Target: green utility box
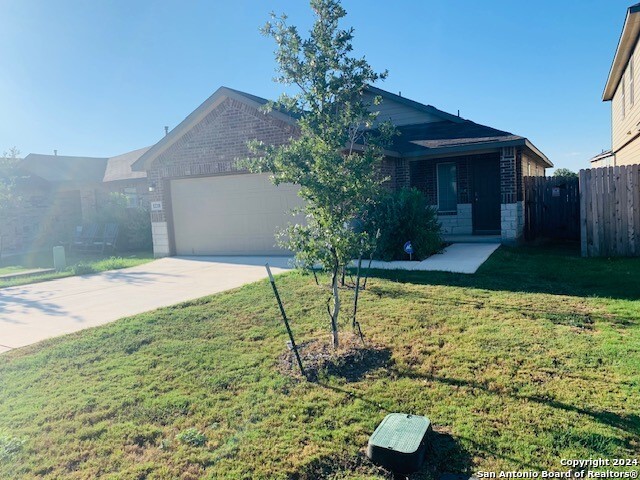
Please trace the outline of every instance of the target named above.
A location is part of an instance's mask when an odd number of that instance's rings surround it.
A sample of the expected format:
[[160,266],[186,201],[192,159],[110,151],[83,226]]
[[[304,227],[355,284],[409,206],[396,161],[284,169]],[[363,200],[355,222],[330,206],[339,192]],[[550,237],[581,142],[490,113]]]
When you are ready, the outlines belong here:
[[428,432],[432,429],[430,420],[426,417],[399,413],[391,413],[384,418],[369,439],[367,451],[367,456],[375,463],[393,472],[408,474],[419,471],[425,459]]

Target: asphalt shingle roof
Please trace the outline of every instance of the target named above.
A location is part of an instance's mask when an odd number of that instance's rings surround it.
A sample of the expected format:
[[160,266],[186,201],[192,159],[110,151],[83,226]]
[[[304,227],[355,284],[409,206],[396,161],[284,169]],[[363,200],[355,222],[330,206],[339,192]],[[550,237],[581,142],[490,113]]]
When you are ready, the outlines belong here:
[[20,168],[27,172],[50,182],[102,182],[108,159],[106,158],[34,154],[28,154],[20,164]]
[[480,146],[487,143],[500,142],[525,139],[523,137],[482,125],[469,120],[465,120],[459,123],[448,121],[436,122],[402,126],[397,128],[399,135],[394,138],[393,146],[389,148],[402,154],[410,152],[423,151],[427,153],[429,149],[476,145]]

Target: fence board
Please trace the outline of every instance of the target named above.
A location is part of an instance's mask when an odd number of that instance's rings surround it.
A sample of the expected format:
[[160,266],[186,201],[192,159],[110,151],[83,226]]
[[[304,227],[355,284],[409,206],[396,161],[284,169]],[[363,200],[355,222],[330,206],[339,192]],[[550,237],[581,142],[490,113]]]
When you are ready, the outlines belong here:
[[[585,202],[580,202],[580,238],[587,238],[587,210],[588,208],[586,200]],[[579,189],[582,191],[588,191],[588,185],[589,181],[587,179],[591,170],[581,170],[579,173]],[[585,258],[588,254],[588,247],[587,242],[581,242],[581,255]]]
[[581,252],[583,256],[617,256],[640,255],[640,165],[633,165],[581,170],[579,176],[579,197]]

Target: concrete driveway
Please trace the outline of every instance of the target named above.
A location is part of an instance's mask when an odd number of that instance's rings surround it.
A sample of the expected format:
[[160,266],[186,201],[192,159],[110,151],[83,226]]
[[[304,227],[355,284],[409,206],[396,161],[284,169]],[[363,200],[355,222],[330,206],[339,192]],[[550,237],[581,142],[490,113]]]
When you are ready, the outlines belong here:
[[289,258],[283,257],[171,257],[157,260],[137,267],[83,276],[67,278],[29,285],[0,289],[0,353],[60,335],[111,322],[117,319],[234,288],[267,277],[264,263],[269,262],[274,273],[281,273],[289,268]]

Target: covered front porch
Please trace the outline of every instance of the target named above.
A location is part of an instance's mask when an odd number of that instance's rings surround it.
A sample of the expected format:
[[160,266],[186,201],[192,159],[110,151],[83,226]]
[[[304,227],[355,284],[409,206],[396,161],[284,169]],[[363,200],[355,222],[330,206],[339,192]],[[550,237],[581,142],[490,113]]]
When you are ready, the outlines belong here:
[[395,157],[395,188],[413,187],[423,192],[429,204],[435,208],[444,234],[448,241],[469,241],[474,238],[483,242],[516,243],[522,238],[525,224],[524,211],[524,176],[541,176],[552,163],[530,142],[525,138],[456,117],[442,121],[402,126],[398,128],[399,135],[395,139],[389,157]]
[[418,157],[407,162],[409,186],[421,190],[426,196],[429,203],[437,210],[443,233],[447,241],[472,241],[482,243],[515,243],[522,235],[524,224],[523,192],[522,188],[523,158],[521,150],[514,147],[506,147],[487,151],[456,155]]

